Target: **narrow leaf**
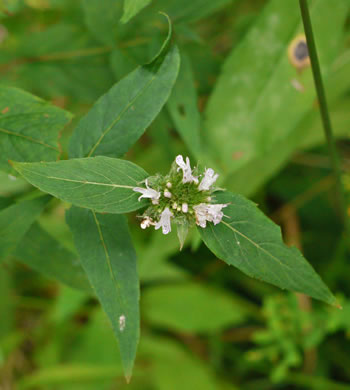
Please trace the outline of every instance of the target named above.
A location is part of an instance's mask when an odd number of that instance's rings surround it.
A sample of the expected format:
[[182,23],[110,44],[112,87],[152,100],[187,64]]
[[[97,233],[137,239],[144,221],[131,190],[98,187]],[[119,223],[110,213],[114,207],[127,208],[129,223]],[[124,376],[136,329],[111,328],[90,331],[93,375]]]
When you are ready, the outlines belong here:
[[139,12],[151,2],[151,0],[124,0],[124,11],[123,16],[121,20],[122,23],[126,23],[131,19]]
[[52,105],[24,91],[15,88],[0,86],[0,170],[10,171],[11,167],[8,164],[8,160],[25,161],[51,161],[56,160],[59,154],[58,134],[71,119],[72,115],[68,112]]
[[33,185],[43,191],[51,194],[58,198],[78,206],[93,209],[100,212],[120,213],[124,213],[132,211],[144,206],[144,202],[138,202],[138,194],[132,190],[136,186],[149,175],[143,169],[128,161],[99,156],[94,158],[87,158],[66,160],[48,163],[22,163],[12,162],[13,166],[27,180]]
[[280,229],[259,210],[254,203],[239,195],[224,191],[216,196],[217,202],[230,204],[224,210],[225,216],[220,224],[215,226],[211,223],[204,229],[199,229],[204,242],[215,255],[230,265],[234,265],[243,272],[250,276],[275,285],[281,288],[302,293],[331,304],[335,304],[335,298],[312,267],[295,247],[287,247],[283,242]]
[[91,291],[91,289],[85,273],[81,266],[78,256],[66,248],[56,240],[36,223],[34,223],[16,248],[14,255],[20,262],[25,264],[31,268],[47,276],[76,289],[87,291]]
[[12,252],[33,223],[43,210],[49,198],[46,196],[36,199],[23,201],[1,210],[0,215],[0,263]]
[[139,336],[139,287],[135,252],[129,235],[126,218],[119,215],[101,215],[89,210],[73,207],[67,212],[67,221],[73,233],[75,243],[81,258],[82,265],[101,303],[111,322],[115,335],[118,339],[120,351],[126,377],[130,378],[135,357]]
[[120,81],[98,100],[86,116],[81,119],[71,139],[69,150],[71,157],[87,157],[99,155],[118,157],[124,155],[143,133],[157,115],[168,98],[177,76],[180,60],[178,49],[171,42],[171,26],[169,21],[169,34],[158,55],[149,63],[138,68]]

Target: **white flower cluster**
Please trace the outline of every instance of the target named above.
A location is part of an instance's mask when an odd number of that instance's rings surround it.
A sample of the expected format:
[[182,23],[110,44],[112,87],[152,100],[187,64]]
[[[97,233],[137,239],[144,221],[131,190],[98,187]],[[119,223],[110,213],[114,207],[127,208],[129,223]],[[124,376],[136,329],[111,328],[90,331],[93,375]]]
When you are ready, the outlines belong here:
[[[178,155],[175,160],[176,168],[175,173],[170,173],[166,183],[162,189],[154,189],[150,187],[148,179],[145,180],[146,188],[138,187],[132,188],[136,192],[140,192],[141,196],[137,199],[147,198],[150,199],[154,207],[158,207],[157,212],[157,216],[155,219],[153,211],[151,218],[146,212],[141,223],[141,228],[144,229],[153,225],[156,230],[162,228],[163,235],[171,232],[171,223],[172,219],[177,223],[185,217],[189,220],[193,220],[198,225],[204,229],[209,221],[215,225],[221,222],[224,215],[222,211],[228,204],[211,204],[212,197],[210,196],[213,189],[213,185],[216,181],[219,175],[214,172],[211,168],[205,169],[203,176],[200,182],[198,176],[193,176],[193,171],[191,167],[189,158],[187,156],[185,162],[182,155]],[[177,182],[181,184],[174,189],[170,178],[176,179],[173,175],[178,175],[178,171],[182,171],[182,180],[178,177]],[[182,200],[180,204],[175,201],[185,193],[188,194],[188,199]]]

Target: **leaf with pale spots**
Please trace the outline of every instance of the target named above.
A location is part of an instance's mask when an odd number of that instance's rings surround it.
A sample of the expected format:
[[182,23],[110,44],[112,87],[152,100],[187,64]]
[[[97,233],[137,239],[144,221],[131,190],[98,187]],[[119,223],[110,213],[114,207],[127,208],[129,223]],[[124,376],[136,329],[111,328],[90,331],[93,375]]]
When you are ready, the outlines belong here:
[[11,162],[15,169],[29,182],[43,191],[49,193],[58,198],[71,203],[77,206],[88,208],[99,212],[120,213],[124,213],[136,210],[146,204],[138,201],[138,194],[132,190],[136,186],[149,175],[143,169],[128,161],[99,156],[100,157],[76,159],[47,163],[23,163]]
[[29,93],[16,88],[0,86],[0,169],[10,173],[12,167],[8,164],[8,160],[23,161],[31,162],[36,161],[53,161],[57,159],[59,154],[59,147],[58,143],[59,133],[71,119],[72,115],[68,112],[50,104]]
[[96,294],[109,318],[118,342],[126,378],[130,380],[139,338],[139,286],[136,261],[136,256],[129,233],[126,218],[120,215],[102,215],[86,209],[72,207],[67,213],[67,222],[73,234],[76,247],[78,251],[82,265]]
[[221,222],[215,226],[210,222],[205,229],[198,228],[205,243],[214,254],[228,264],[235,266],[247,275],[275,285],[281,288],[305,294],[330,304],[335,304],[335,298],[312,267],[295,247],[288,247],[283,243],[280,228],[276,225],[261,212],[254,203],[239,195],[228,192],[223,192],[216,195],[216,202],[229,204],[224,210],[225,216]]

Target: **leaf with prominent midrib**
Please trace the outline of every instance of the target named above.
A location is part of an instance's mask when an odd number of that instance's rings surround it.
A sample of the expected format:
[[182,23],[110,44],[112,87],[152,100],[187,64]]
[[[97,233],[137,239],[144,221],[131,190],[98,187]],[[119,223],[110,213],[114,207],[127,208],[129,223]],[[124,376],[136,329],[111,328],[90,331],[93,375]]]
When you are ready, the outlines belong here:
[[121,355],[126,377],[130,378],[135,357],[139,338],[139,286],[136,261],[136,256],[128,230],[126,217],[119,215],[102,215],[89,210],[74,207],[67,212],[67,221],[73,233],[75,244],[78,250],[82,265],[101,303],[111,322],[115,334],[118,340]]
[[283,242],[280,229],[257,208],[255,204],[242,196],[228,192],[216,194],[216,203],[228,203],[227,207],[223,209],[225,216],[221,222],[215,226],[210,222],[205,229],[199,228],[200,233],[206,245],[216,256],[230,265],[234,265],[247,275],[275,285],[281,288],[303,293],[331,304],[335,304],[335,298],[312,267],[295,247],[287,247]]
[[72,136],[69,149],[70,157],[88,157],[100,155],[115,157],[121,157],[133,145],[158,114],[168,98],[177,76],[179,68],[180,60],[178,49],[171,42],[171,26],[169,21],[169,34],[158,55],[148,64],[139,67],[112,87],[109,91],[98,100],[86,116],[82,118]]
[[26,92],[16,88],[0,86],[0,169],[7,171],[12,170],[7,160],[26,161],[49,161],[56,160],[59,154],[58,137],[59,133],[71,119],[72,115],[68,112],[52,105]]
[[81,266],[78,256],[74,253],[64,247],[61,243],[54,239],[51,235],[41,228],[39,224],[34,223],[18,245],[14,253],[15,258],[29,267],[51,278],[53,278],[73,288],[91,292],[90,286],[84,271]]
[[128,161],[100,156],[98,157],[66,160],[48,163],[23,163],[11,162],[15,169],[29,182],[43,191],[49,193],[58,198],[71,203],[77,206],[88,208],[101,212],[118,213],[124,213],[136,210],[145,205],[145,202],[138,202],[138,198],[140,194],[133,191],[133,187],[137,186],[143,180],[149,176],[143,169]]
[[13,251],[31,226],[43,210],[50,197],[46,196],[35,199],[23,201],[12,205],[6,208],[1,210],[0,215],[0,263]]

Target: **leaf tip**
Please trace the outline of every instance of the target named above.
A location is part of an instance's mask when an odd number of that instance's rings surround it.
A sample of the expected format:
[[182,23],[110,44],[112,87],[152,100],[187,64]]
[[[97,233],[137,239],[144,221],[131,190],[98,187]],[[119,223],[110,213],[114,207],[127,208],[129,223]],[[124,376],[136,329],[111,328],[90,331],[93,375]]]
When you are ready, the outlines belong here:
[[127,368],[125,368],[124,374],[127,384],[131,384],[130,383],[132,376],[132,366],[131,366]]

